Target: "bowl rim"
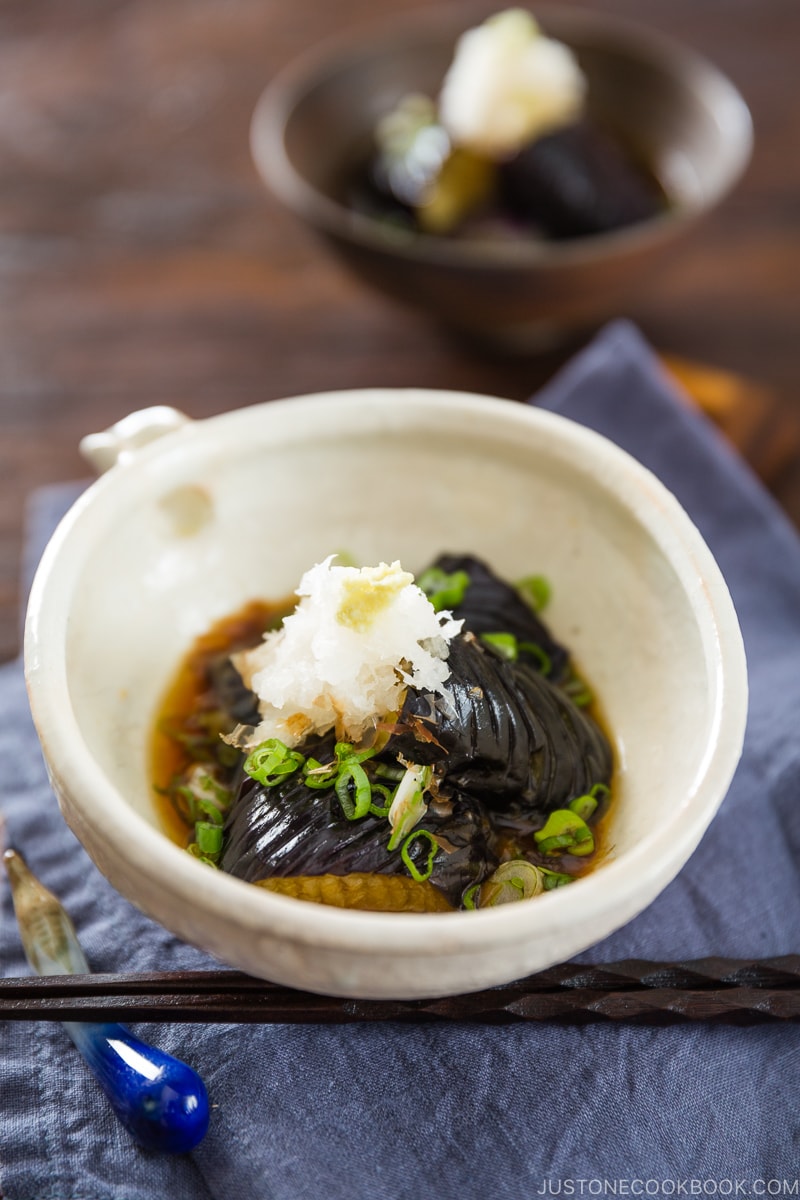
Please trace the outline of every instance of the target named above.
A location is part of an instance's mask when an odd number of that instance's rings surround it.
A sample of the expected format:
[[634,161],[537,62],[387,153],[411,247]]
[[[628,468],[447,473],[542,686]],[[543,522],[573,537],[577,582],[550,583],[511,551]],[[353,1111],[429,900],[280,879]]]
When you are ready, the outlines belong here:
[[753,120],[747,104],[733,81],[706,57],[667,34],[628,19],[573,6],[563,7],[545,3],[527,5],[546,30],[564,38],[571,29],[587,31],[614,41],[616,45],[683,77],[692,91],[710,90],[714,94],[716,119],[729,142],[728,160],[715,189],[700,201],[682,204],[634,225],[584,238],[535,242],[457,241],[428,234],[394,230],[336,201],[313,186],[295,168],[287,150],[284,133],[294,107],[312,86],[367,55],[371,50],[432,35],[453,37],[498,9],[484,0],[474,0],[466,6],[415,10],[365,23],[355,31],[337,32],[301,53],[278,72],[258,98],[250,123],[250,151],[261,180],[287,208],[300,214],[316,229],[339,240],[401,260],[465,268],[494,267],[521,274],[533,267],[552,268],[638,254],[644,248],[660,244],[716,206],[732,189],[747,169],[753,151]]
[[[723,800],[741,754],[747,709],[747,668],[737,617],[723,575],[695,525],[669,490],[644,466],[607,438],[563,416],[495,397],[428,389],[366,388],[273,400],[191,423],[138,450],[132,460],[111,469],[86,491],[63,518],[45,550],[34,579],[25,624],[24,649],[25,676],[33,718],[56,792],[68,794],[80,818],[73,828],[89,823],[101,843],[114,847],[137,877],[169,891],[175,903],[217,915],[220,905],[235,915],[236,926],[257,933],[267,930],[299,945],[365,956],[390,950],[398,958],[417,956],[428,939],[450,956],[529,941],[535,931],[573,931],[587,911],[604,916],[624,909],[626,920],[647,905],[687,860]],[[84,744],[70,698],[66,656],[71,591],[80,575],[82,555],[91,552],[92,539],[112,520],[116,505],[141,495],[160,460],[179,446],[182,454],[203,455],[258,423],[280,421],[288,414],[307,421],[317,411],[334,407],[402,411],[404,421],[428,409],[502,424],[509,439],[522,424],[548,440],[549,452],[579,461],[582,471],[606,487],[664,547],[695,615],[715,688],[709,740],[692,787],[657,836],[668,845],[659,862],[661,884],[651,893],[651,834],[618,858],[601,865],[574,885],[538,897],[534,914],[528,905],[439,914],[393,914],[340,910],[274,894],[204,866],[189,855],[129,806]],[[119,890],[146,910],[140,895],[132,896],[112,878]],[[149,913],[169,929],[169,914]]]

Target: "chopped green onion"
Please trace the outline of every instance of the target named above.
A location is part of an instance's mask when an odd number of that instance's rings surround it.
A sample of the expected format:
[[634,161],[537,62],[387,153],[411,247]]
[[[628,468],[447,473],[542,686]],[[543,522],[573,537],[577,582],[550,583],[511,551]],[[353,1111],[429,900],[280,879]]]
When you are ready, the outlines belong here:
[[396,790],[388,816],[389,822],[393,832],[388,844],[388,851],[395,850],[404,837],[420,821],[427,811],[427,804],[423,796],[430,783],[432,775],[432,767],[409,764]]
[[323,764],[314,758],[309,756],[302,767],[304,782],[308,787],[321,790],[333,787],[337,780],[339,768],[338,764]]
[[197,799],[210,799],[223,807],[227,807],[232,797],[230,789],[219,783],[212,773],[214,769],[213,765],[205,770],[198,765],[194,765],[187,774],[187,785],[192,788]]
[[553,661],[547,652],[540,647],[538,642],[521,642],[512,634],[480,634],[481,641],[485,643],[511,662],[516,662],[522,651],[535,659],[541,673],[547,676],[553,669]]
[[194,764],[188,771],[185,776],[184,788],[198,801],[203,800],[209,801],[226,808],[231,798],[230,790],[218,782],[211,772],[214,766],[204,767],[199,764]]
[[481,886],[480,899],[481,907],[491,907],[534,897],[544,890],[543,870],[526,860],[516,859],[502,864]]
[[338,763],[343,765],[350,762],[360,763],[374,756],[377,750],[373,747],[360,750],[356,750],[352,744],[344,742],[338,742],[334,748],[334,753]]
[[510,661],[517,661],[522,651],[535,659],[540,673],[546,676],[552,672],[552,660],[543,648],[536,643],[525,641],[519,641],[514,634],[503,632],[492,632],[479,635],[481,641],[493,648],[503,657]]
[[202,821],[198,821],[195,826],[195,834],[198,846],[202,853],[210,856],[219,854],[222,848],[223,833],[220,825]]
[[[383,818],[388,817],[394,795],[393,791],[384,785],[373,781],[371,785],[373,800],[370,804],[369,811],[372,815]],[[385,803],[382,807],[375,804],[374,799],[376,793],[383,796]]]
[[480,640],[494,649],[503,657],[510,661],[517,661],[519,650],[517,640],[515,636],[509,633],[498,632],[480,634]]
[[168,717],[158,721],[158,732],[178,745],[186,756],[195,763],[204,764],[211,762],[222,767],[231,768],[239,764],[240,753],[238,749],[221,740],[221,735],[229,733],[233,724],[218,709],[193,714],[187,721],[188,727],[183,726],[178,717]]
[[[423,882],[430,878],[433,868],[435,857],[439,849],[439,843],[433,835],[426,830],[417,830],[407,837],[401,848],[401,857],[413,879],[418,882]],[[427,838],[430,844],[424,872],[420,871],[410,857],[409,849],[412,843],[417,839],[422,837]]]
[[[371,785],[364,769],[359,763],[353,760],[344,763],[339,772],[335,785],[336,794],[345,817],[349,820],[357,820],[366,816],[370,810],[371,800]],[[351,796],[350,787],[351,779],[355,796]]]
[[590,793],[578,796],[568,803],[568,808],[575,813],[584,821],[588,821],[597,808],[598,800]]
[[599,801],[610,795],[610,790],[609,786],[601,782],[600,782],[593,785],[588,794]]
[[594,698],[591,690],[587,684],[573,671],[571,676],[564,685],[564,690],[575,705],[579,707],[585,707],[591,704]]
[[465,909],[472,911],[476,910],[475,896],[479,892],[481,885],[479,882],[467,889],[463,896],[463,902]]
[[374,774],[380,778],[385,778],[397,783],[401,781],[405,773],[405,768],[384,763],[377,763],[374,767]]
[[543,828],[533,833],[540,852],[553,855],[569,854],[581,856],[592,853],[594,849],[594,839],[591,831],[580,816],[568,809],[560,809],[552,812]]
[[537,662],[540,673],[545,676],[551,675],[552,669],[552,661],[550,657],[543,648],[536,643],[524,641],[518,643],[518,650],[526,652],[534,658]]
[[200,861],[209,866],[218,869],[218,864],[213,858],[205,854],[200,850],[199,845],[195,842],[187,846],[187,852]]
[[574,877],[565,873],[555,872],[545,868],[539,868],[542,873],[544,890],[548,891],[574,882]]
[[216,801],[197,796],[188,786],[178,786],[175,791],[186,800],[190,825],[203,817],[208,818],[212,823],[221,825],[224,820],[224,811]]
[[532,575],[519,580],[516,584],[516,589],[526,603],[536,612],[540,612],[545,609],[550,600],[552,593],[551,585],[545,576],[538,575]]
[[212,773],[215,769],[214,765],[202,765],[198,763],[191,766],[185,773],[174,776],[166,792],[180,817],[189,825],[194,825],[197,820],[207,819],[216,824],[222,824],[225,812],[229,806],[232,796],[231,789],[219,783]]
[[466,591],[470,584],[470,578],[466,571],[457,571],[449,574],[439,568],[429,568],[420,575],[416,582],[419,587],[427,596],[436,612],[454,608],[463,602]]
[[291,750],[280,739],[269,739],[256,747],[245,760],[244,771],[262,785],[268,787],[275,786],[284,780],[286,776],[292,774],[302,766],[305,760],[301,753]]

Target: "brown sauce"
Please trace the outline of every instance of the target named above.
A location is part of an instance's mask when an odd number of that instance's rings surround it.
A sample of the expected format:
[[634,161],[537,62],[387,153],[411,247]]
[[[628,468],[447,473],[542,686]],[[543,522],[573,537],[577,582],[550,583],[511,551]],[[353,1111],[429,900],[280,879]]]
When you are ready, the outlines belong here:
[[296,604],[293,597],[279,603],[252,601],[237,612],[214,623],[208,631],[199,637],[181,663],[160,704],[149,747],[150,778],[153,782],[157,810],[164,832],[179,845],[186,846],[193,828],[180,814],[166,793],[171,780],[191,766],[203,744],[211,745],[215,730],[208,728],[207,718],[219,708],[209,671],[220,655],[229,655],[259,643],[265,631],[278,625]]

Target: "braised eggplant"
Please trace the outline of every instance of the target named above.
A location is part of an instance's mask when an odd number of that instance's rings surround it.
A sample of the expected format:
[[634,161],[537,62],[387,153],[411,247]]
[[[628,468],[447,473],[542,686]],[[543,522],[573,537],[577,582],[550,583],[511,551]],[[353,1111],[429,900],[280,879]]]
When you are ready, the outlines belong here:
[[[250,883],[272,876],[344,875],[367,873],[384,875],[409,874],[400,848],[387,849],[392,832],[385,818],[369,814],[358,820],[347,820],[334,789],[322,791],[308,786],[297,772],[280,785],[270,788],[245,775],[225,824],[222,869]],[[422,826],[437,839],[429,880],[442,891],[454,907],[459,907],[464,891],[477,880],[487,877],[500,861],[493,847],[496,840],[487,812],[473,796],[453,794],[450,798],[430,802]],[[333,737],[306,748],[319,762],[331,762],[335,756]],[[431,844],[423,842],[409,848],[410,861],[424,861]],[[367,773],[374,773],[374,765],[365,763]]]
[[498,169],[500,203],[512,217],[538,226],[549,237],[560,240],[605,233],[646,220],[664,208],[664,197],[654,180],[626,152],[620,142],[596,125],[584,121],[535,140]]
[[244,683],[229,654],[220,653],[210,660],[207,669],[208,681],[219,707],[232,724],[258,724],[258,699]]
[[526,662],[511,662],[468,634],[453,641],[448,662],[451,668],[449,704],[409,689],[398,723],[400,731],[389,745],[399,755],[440,768],[449,784],[483,800],[491,808],[504,809],[522,806],[550,812],[610,777],[611,755],[607,740],[597,724],[570,701],[567,695]]
[[[541,666],[542,658],[548,663],[547,675],[551,682],[562,682],[569,676],[569,651],[558,643],[542,620],[537,616],[529,603],[522,598],[518,589],[497,576],[485,563],[471,555],[442,554],[436,559],[427,571],[440,571],[451,578],[462,571],[470,580],[460,600],[452,606],[453,616],[464,621],[464,630],[477,635],[500,633],[511,635],[520,644],[522,659]],[[537,657],[529,647],[538,647],[541,652]]]

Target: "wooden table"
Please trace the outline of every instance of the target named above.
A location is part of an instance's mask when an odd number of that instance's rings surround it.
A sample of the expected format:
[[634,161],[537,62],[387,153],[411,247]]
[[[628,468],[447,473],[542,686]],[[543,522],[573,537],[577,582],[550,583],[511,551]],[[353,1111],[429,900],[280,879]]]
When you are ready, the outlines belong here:
[[[263,190],[250,163],[247,123],[261,88],[284,62],[342,26],[375,18],[376,0],[88,0],[5,0],[0,9],[0,661],[18,651],[19,564],[25,496],[36,486],[87,474],[76,450],[78,439],[138,407],[168,402],[197,417],[257,401],[315,390],[373,385],[453,387],[523,398],[548,377],[567,354],[503,361],[445,341],[433,328],[354,283]],[[800,120],[800,5],[796,0],[582,0],[583,4],[638,19],[693,44],[733,77],[752,107],[758,141],[752,168],[733,196],[695,234],[627,313],[663,353],[725,370],[754,382],[691,374],[691,382],[796,519],[800,520],[800,162],[796,147]],[[395,0],[393,10],[420,7],[420,0]]]

